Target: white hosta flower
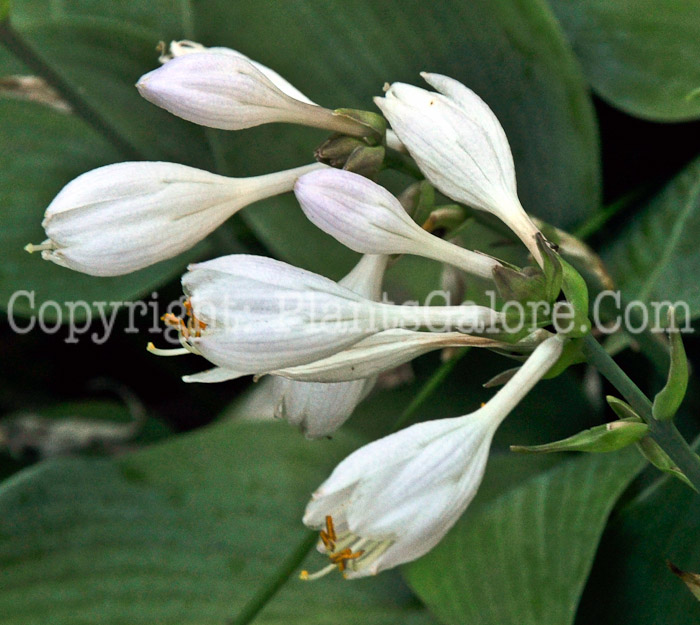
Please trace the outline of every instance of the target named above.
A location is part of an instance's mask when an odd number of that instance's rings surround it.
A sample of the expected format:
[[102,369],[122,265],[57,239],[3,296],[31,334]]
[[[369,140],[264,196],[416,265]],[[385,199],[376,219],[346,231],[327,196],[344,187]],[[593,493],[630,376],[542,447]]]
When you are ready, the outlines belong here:
[[[286,419],[290,424],[298,426],[307,438],[318,438],[330,435],[336,430],[350,417],[357,406],[369,393],[375,385],[376,375],[337,383],[326,383],[297,381],[281,377],[275,377],[272,390],[276,403],[275,416]],[[377,301],[381,296],[383,279],[389,258],[381,255],[364,255],[349,274],[340,280],[339,284],[370,300]]]
[[316,164],[271,174],[247,178],[229,178],[179,164],[160,162],[127,162],[105,166],[83,174],[65,186],[48,207],[42,224],[48,238],[41,245],[27,245],[28,252],[41,251],[43,258],[77,271],[97,276],[114,276],[129,273],[177,255],[195,245],[240,209],[262,199],[290,191],[298,176],[325,166]]
[[256,61],[251,59],[239,51],[224,47],[208,47],[196,42],[185,40],[179,41],[171,41],[168,52],[160,55],[159,62],[166,63],[174,58],[191,54],[206,52],[230,55],[243,59],[249,62],[264,75],[278,88],[287,95],[295,99],[305,103],[314,105],[316,104],[274,70]]
[[512,155],[506,135],[498,120],[487,104],[472,91],[454,79],[437,74],[422,73],[423,78],[440,93],[436,93],[403,83],[393,83],[383,98],[375,98],[375,102],[384,114],[396,133],[429,181],[450,198],[496,215],[518,235],[536,259],[541,260],[534,236],[539,232],[522,207],[517,195],[515,171]]
[[365,254],[414,254],[454,265],[471,274],[490,279],[493,268],[500,265],[498,261],[487,256],[456,246],[425,231],[410,218],[398,200],[385,188],[360,175],[347,171],[335,169],[328,169],[321,172],[313,172],[300,178],[295,185],[295,194],[306,216],[317,226],[351,249]]
[[275,122],[284,122],[328,129],[347,134],[363,134],[365,129],[355,122],[324,108],[290,96],[273,80],[243,55],[210,51],[204,51],[197,53],[178,56],[140,78],[136,86],[140,94],[147,100],[182,118],[200,125],[227,130],[238,130]]
[[503,314],[482,306],[423,307],[394,305],[374,302],[324,277],[269,258],[245,255],[231,255],[192,266],[182,280],[194,320],[188,327],[179,322],[186,347],[200,354],[218,366],[244,374],[265,373],[312,362],[332,355],[374,334],[395,327],[425,327],[442,330],[453,329],[466,332],[482,332],[500,327],[505,319]]
[[[162,63],[166,63],[174,58],[194,53],[209,52],[235,56],[248,61],[263,74],[278,88],[285,94],[296,100],[312,105],[319,106],[295,87],[274,70],[250,58],[238,51],[224,47],[208,47],[192,41],[183,40],[181,41],[172,41],[167,52],[163,52],[158,60]],[[406,153],[406,149],[392,130],[386,130],[386,142],[388,147]]]
[[303,571],[302,579],[314,579],[339,568],[348,579],[371,575],[420,557],[436,545],[459,518],[473,498],[482,480],[493,435],[502,421],[560,357],[563,341],[557,335],[542,343],[513,378],[483,407],[466,416],[420,423],[364,446],[342,461],[313,495],[302,521],[309,527],[322,530],[319,550],[329,555],[332,564],[312,576]]

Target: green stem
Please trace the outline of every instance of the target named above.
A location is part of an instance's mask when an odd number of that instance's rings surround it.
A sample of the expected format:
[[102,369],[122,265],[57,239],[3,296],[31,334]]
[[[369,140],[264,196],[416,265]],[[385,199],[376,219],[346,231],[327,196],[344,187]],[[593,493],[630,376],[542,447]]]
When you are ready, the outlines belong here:
[[110,126],[94,108],[84,100],[80,93],[52,68],[16,30],[11,25],[9,19],[0,22],[0,43],[23,62],[27,67],[45,80],[49,85],[55,89],[64,100],[68,102],[75,112],[118,149],[125,158],[132,160],[144,160],[139,151]]
[[294,550],[283,562],[274,575],[250,601],[246,603],[240,613],[234,618],[229,621],[229,625],[246,625],[252,622],[269,601],[282,587],[301,564],[318,540],[318,532],[308,532]]
[[585,337],[583,350],[590,364],[594,365],[600,372],[622,395],[649,426],[649,434],[668,455],[694,486],[696,490],[700,493],[700,459],[692,450],[675,426],[672,421],[657,421],[652,414],[652,403],[647,397],[607,353],[591,334]]

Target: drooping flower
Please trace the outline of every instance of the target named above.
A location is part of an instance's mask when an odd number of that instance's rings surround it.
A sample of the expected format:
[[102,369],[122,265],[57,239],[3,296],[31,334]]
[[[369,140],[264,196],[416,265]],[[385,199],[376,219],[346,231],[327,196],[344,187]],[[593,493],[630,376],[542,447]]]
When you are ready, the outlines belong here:
[[364,577],[415,559],[431,550],[454,524],[474,497],[483,477],[493,434],[504,419],[559,358],[563,345],[562,339],[555,335],[539,345],[514,377],[483,407],[466,416],[420,423],[364,446],[343,460],[313,495],[304,515],[304,523],[311,528],[321,529],[320,551],[329,555],[332,564],[314,574],[302,573],[302,579],[315,579],[339,567],[347,578]]
[[129,273],[177,255],[195,245],[240,209],[259,200],[290,191],[298,176],[325,166],[317,164],[250,178],[229,178],[179,164],[160,162],[126,162],[106,166],[87,172],[66,185],[47,208],[42,224],[48,239],[39,245],[27,245],[28,252],[41,251],[43,258],[65,267],[94,276],[114,276]]
[[191,266],[182,281],[192,314],[191,324],[170,320],[182,329],[182,339],[187,348],[203,356],[219,367],[236,371],[241,375],[266,373],[315,361],[332,355],[374,334],[395,327],[423,327],[445,331],[454,329],[471,334],[498,330],[506,319],[503,314],[482,306],[417,306],[388,304],[371,301],[329,279],[269,258],[246,255],[231,255]]
[[347,171],[330,168],[324,171],[313,172],[300,178],[295,185],[295,194],[306,216],[317,226],[351,249],[365,254],[414,254],[454,265],[473,275],[491,279],[493,268],[501,265],[497,260],[452,244],[425,231],[410,218],[398,200],[385,188],[360,175]]
[[327,109],[289,95],[286,81],[281,85],[277,79],[271,80],[269,72],[264,72],[242,54],[207,51],[177,56],[160,67],[142,76],[137,83],[138,92],[148,101],[182,118],[203,126],[228,130],[238,130],[275,122],[285,122],[326,129],[345,134],[364,136],[366,128],[346,117]]
[[423,73],[423,77],[438,93],[402,83],[393,83],[382,98],[375,98],[375,102],[387,118],[396,133],[429,181],[443,193],[454,200],[494,214],[515,232],[539,262],[541,257],[534,237],[540,232],[523,209],[517,195],[515,169],[509,144],[503,128],[487,104],[472,91],[454,79],[437,74]]

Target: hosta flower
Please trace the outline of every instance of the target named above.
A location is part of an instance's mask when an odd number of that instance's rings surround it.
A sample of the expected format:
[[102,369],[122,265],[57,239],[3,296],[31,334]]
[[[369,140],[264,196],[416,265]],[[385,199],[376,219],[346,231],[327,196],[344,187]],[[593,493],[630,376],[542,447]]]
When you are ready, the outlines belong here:
[[190,54],[205,52],[216,53],[234,56],[245,60],[249,62],[264,75],[278,88],[287,95],[297,100],[310,104],[316,104],[274,70],[250,58],[238,51],[224,47],[208,47],[196,42],[185,40],[179,41],[171,41],[168,52],[161,54],[159,59],[161,63],[166,63],[174,58]]
[[[298,426],[307,438],[317,438],[329,435],[339,428],[352,414],[357,406],[373,388],[376,381],[376,375],[337,383],[326,383],[298,381],[276,376],[272,388],[275,405],[275,416],[286,419],[290,424]],[[350,273],[340,280],[339,284],[370,300],[376,301],[380,299],[382,291],[382,282],[389,258],[381,255],[365,255]]]
[[[180,41],[172,41],[167,52],[163,52],[159,59],[161,63],[166,63],[174,58],[190,54],[205,52],[216,53],[235,56],[248,61],[277,87],[280,91],[294,99],[312,105],[317,105],[313,101],[295,87],[274,70],[246,56],[240,52],[226,47],[208,47],[192,41],[184,40]],[[386,142],[388,147],[405,153],[405,148],[393,131],[388,130],[386,134]]]
[[147,100],[186,120],[205,126],[228,130],[238,130],[275,122],[284,122],[328,129],[348,134],[363,134],[365,130],[356,123],[330,110],[301,100],[289,95],[286,80],[281,86],[278,79],[271,80],[269,72],[264,72],[243,55],[210,51],[177,56],[160,67],[142,76],[137,83],[138,92]]
[[496,259],[451,244],[425,231],[410,218],[398,200],[385,188],[360,175],[347,171],[329,168],[325,171],[313,172],[300,178],[295,185],[295,194],[304,212],[310,221],[348,247],[359,252],[369,254],[414,254],[454,265],[471,274],[491,279],[493,268],[501,265]]
[[102,167],[83,174],[65,186],[48,207],[42,224],[48,238],[41,245],[27,245],[28,252],[41,251],[43,258],[77,271],[97,276],[112,276],[129,273],[177,255],[195,245],[236,212],[251,203],[291,190],[298,176],[325,166],[316,164],[266,175],[247,178],[229,178],[179,164],[159,162],[127,162]]
[[245,255],[231,255],[192,266],[182,280],[192,315],[190,324],[172,320],[181,327],[183,341],[187,348],[200,354],[218,366],[244,374],[265,373],[312,362],[332,355],[370,336],[387,329],[406,326],[452,329],[468,332],[496,331],[506,319],[503,314],[482,306],[460,306],[430,307],[392,305],[371,301],[329,279],[269,258]]
[[396,133],[429,181],[450,198],[496,215],[518,235],[536,259],[541,259],[534,236],[539,232],[523,209],[517,196],[515,170],[511,152],[505,132],[488,105],[472,91],[454,79],[437,74],[423,73],[423,78],[439,92],[432,92],[404,83],[393,83],[383,98],[375,98],[376,103],[388,120]]
[[329,555],[332,564],[314,574],[302,573],[303,579],[315,579],[338,568],[349,578],[368,576],[415,559],[432,549],[455,523],[476,494],[484,472],[493,435],[502,421],[559,358],[563,343],[556,335],[542,343],[509,382],[483,407],[466,416],[420,423],[364,446],[342,461],[312,496],[303,519],[306,526],[322,530],[319,550]]

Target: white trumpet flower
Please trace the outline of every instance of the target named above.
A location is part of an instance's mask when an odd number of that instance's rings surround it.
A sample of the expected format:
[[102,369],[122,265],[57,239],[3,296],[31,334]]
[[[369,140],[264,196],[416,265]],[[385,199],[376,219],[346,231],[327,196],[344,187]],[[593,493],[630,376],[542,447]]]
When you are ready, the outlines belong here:
[[482,306],[453,306],[437,307],[403,306],[374,302],[324,277],[269,258],[245,255],[231,255],[191,266],[182,281],[192,314],[191,324],[175,321],[181,329],[184,345],[220,367],[244,374],[265,373],[312,362],[332,355],[378,332],[396,327],[424,327],[443,330],[454,329],[468,333],[498,331],[505,321],[503,314]]
[[494,214],[514,231],[540,263],[541,257],[534,237],[540,232],[524,210],[517,195],[515,169],[509,144],[503,128],[487,104],[472,91],[458,81],[438,74],[422,73],[422,77],[440,93],[431,92],[405,83],[393,83],[382,98],[375,98],[375,102],[384,114],[396,133],[429,181],[443,193],[454,200]]
[[360,175],[345,170],[329,169],[304,175],[297,181],[294,191],[304,213],[318,227],[351,249],[365,254],[412,254],[433,259],[456,266],[468,273],[491,280],[493,268],[501,265],[497,260],[452,244],[425,231],[410,218],[398,200],[385,188]]
[[466,416],[420,423],[364,446],[342,461],[313,495],[306,509],[303,521],[308,527],[322,530],[319,550],[329,555],[331,564],[315,574],[302,573],[302,579],[316,579],[338,568],[350,579],[374,574],[420,557],[436,545],[459,518],[475,495],[483,477],[493,435],[503,420],[561,356],[563,341],[556,335],[539,345],[516,375],[483,407]]
[[349,135],[363,135],[366,129],[355,122],[330,110],[290,96],[286,80],[282,86],[277,79],[262,71],[242,54],[202,51],[197,53],[177,56],[160,67],[142,76],[136,85],[139,92],[146,100],[182,118],[203,126],[228,130],[238,130],[275,122],[285,122],[327,129]]
[[251,178],[229,178],[179,164],[160,162],[127,162],[105,166],[83,174],[64,187],[48,207],[42,224],[48,239],[39,245],[27,245],[28,252],[41,251],[43,258],[62,266],[94,276],[114,276],[129,273],[177,255],[195,245],[240,209],[259,200],[290,191],[299,176],[326,166],[315,164]]

